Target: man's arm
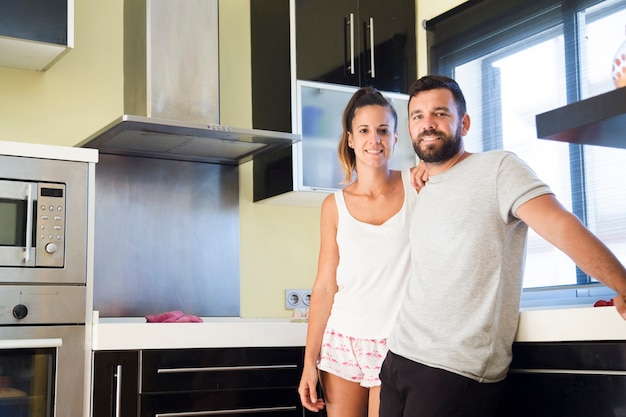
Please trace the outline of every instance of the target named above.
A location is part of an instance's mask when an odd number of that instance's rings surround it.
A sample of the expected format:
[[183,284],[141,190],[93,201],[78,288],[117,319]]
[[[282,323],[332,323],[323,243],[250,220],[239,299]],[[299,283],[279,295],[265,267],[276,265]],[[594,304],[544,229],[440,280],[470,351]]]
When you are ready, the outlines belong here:
[[531,199],[517,209],[516,215],[542,237],[569,256],[578,266],[582,271],[616,291],[615,306],[620,315],[626,320],[626,270],[616,257],[594,234],[589,231],[575,215],[565,209],[551,193]]

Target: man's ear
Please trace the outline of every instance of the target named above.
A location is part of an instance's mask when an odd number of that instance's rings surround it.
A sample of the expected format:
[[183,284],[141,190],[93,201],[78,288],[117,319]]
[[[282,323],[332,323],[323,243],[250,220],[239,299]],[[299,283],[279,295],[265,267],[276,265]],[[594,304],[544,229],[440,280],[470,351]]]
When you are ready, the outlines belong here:
[[468,133],[470,126],[471,122],[469,114],[466,113],[463,117],[461,121],[462,125],[462,132],[461,130],[462,136],[464,136]]

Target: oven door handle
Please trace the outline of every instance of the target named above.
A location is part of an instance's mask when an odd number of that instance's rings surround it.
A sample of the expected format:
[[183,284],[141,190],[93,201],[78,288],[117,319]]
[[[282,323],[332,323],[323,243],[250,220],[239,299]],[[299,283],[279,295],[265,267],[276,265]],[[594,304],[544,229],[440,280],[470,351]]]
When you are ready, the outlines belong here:
[[49,339],[22,339],[0,340],[0,349],[15,349],[38,348],[56,348],[61,347],[63,343],[62,339],[58,338],[51,338]]

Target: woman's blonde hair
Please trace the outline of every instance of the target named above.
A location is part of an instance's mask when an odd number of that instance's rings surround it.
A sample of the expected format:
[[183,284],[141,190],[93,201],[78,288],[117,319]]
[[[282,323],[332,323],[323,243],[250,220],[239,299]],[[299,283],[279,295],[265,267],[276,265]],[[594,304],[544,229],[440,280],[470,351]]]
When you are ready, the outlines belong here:
[[384,97],[381,92],[372,87],[362,87],[353,94],[344,111],[342,120],[343,130],[338,146],[338,159],[344,173],[344,179],[342,183],[353,181],[356,168],[356,158],[354,150],[349,146],[348,133],[352,133],[352,124],[356,110],[362,107],[370,105],[377,105],[387,108],[393,116],[394,122],[393,132],[397,132],[397,114],[395,109],[389,100]]

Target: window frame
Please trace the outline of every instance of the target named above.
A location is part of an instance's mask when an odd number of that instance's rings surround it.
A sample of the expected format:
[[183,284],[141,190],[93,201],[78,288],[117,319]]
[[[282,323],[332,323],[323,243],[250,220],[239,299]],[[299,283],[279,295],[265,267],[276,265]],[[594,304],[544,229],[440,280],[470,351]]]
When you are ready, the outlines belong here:
[[[498,52],[498,56],[489,57],[490,63],[517,49],[524,49],[549,37],[549,33],[559,30],[564,39],[565,87],[567,103],[579,101],[582,97],[578,16],[583,11],[606,0],[510,0],[506,2],[495,0],[470,0],[457,7],[424,23],[427,35],[429,73],[446,75],[454,78],[454,69],[464,63]],[[611,289],[594,280],[576,266],[576,284],[525,288],[522,297],[522,307],[539,307],[561,305],[589,304],[593,298],[610,298],[615,295]],[[583,145],[569,144],[569,157],[572,211],[584,224],[588,224],[586,204],[587,194],[585,179],[585,149]],[[501,102],[501,94],[493,89],[480,88],[483,92],[482,103]],[[482,137],[493,139],[500,126],[493,123],[483,123]],[[496,82],[489,84],[488,76],[497,81],[497,70],[482,71],[482,85],[500,85]],[[597,19],[618,8],[609,5],[609,9],[588,16]],[[486,113],[497,119],[499,109],[490,108]],[[484,151],[498,147],[487,148],[483,142]],[[500,149],[503,142],[500,136]]]

